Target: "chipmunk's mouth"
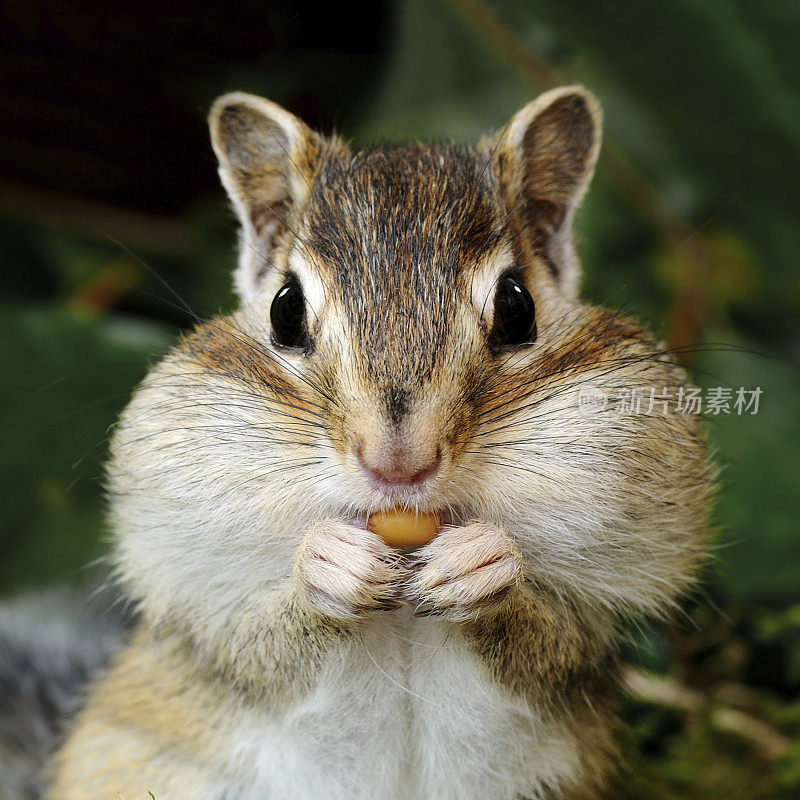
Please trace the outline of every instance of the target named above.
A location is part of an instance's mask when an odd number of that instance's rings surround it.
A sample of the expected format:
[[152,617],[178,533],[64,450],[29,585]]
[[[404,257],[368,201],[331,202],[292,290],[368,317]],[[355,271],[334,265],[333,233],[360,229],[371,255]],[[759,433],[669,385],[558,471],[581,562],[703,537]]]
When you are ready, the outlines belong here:
[[[427,470],[431,473],[411,483],[401,484],[375,480],[373,476],[369,476],[366,495],[362,495],[357,512],[353,515],[355,524],[365,528],[370,515],[377,512],[386,512],[395,510],[437,515],[441,521],[442,526],[455,526],[463,524],[476,516],[461,505],[447,502],[438,475],[432,470]],[[436,463],[438,470],[438,459]]]

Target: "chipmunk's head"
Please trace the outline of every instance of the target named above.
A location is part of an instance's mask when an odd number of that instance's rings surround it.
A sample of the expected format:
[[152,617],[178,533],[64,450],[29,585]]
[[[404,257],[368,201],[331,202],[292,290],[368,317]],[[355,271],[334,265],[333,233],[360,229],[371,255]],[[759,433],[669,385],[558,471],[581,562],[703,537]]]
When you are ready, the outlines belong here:
[[584,89],[573,87],[551,91],[524,108],[499,134],[476,148],[451,144],[383,146],[353,152],[339,141],[321,138],[286,111],[263,99],[238,93],[219,98],[210,115],[212,137],[222,177],[242,222],[241,254],[235,281],[248,318],[260,315],[265,325],[263,346],[298,395],[314,392],[321,424],[338,454],[356,505],[405,502],[426,505],[452,501],[453,487],[470,488],[455,477],[472,466],[470,450],[479,415],[500,401],[497,377],[504,362],[528,359],[536,349],[537,336],[565,312],[563,300],[574,300],[579,270],[571,239],[571,218],[592,174],[599,146],[599,115],[596,102]]
[[[675,542],[691,540],[703,525],[708,471],[695,417],[673,413],[623,416],[617,413],[620,393],[643,387],[675,393],[686,377],[665,351],[634,322],[578,300],[579,265],[572,242],[572,217],[590,179],[599,149],[599,115],[594,98],[580,87],[550,90],[518,112],[500,132],[477,145],[404,145],[352,150],[338,139],[321,137],[277,105],[247,94],[224,95],[213,106],[209,120],[220,173],[242,223],[240,258],[235,278],[242,305],[235,314],[200,325],[148,377],[125,413],[114,439],[109,481],[121,569],[133,586],[165,614],[173,594],[199,604],[197,585],[207,586],[218,607],[259,588],[271,569],[275,577],[288,574],[304,528],[322,518],[355,519],[377,509],[404,504],[439,513],[453,525],[476,517],[504,527],[520,546],[530,576],[609,605],[655,609],[690,573],[696,551]],[[585,414],[578,394],[587,384],[608,402]]]

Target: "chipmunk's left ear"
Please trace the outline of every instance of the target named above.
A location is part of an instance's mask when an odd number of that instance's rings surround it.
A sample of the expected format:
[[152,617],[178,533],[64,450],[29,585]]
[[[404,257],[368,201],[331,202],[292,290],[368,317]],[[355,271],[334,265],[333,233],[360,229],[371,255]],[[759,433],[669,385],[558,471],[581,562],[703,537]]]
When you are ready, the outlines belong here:
[[274,265],[280,253],[279,244],[292,231],[298,210],[302,209],[309,194],[320,152],[320,138],[298,118],[273,102],[260,97],[240,92],[235,92],[218,97],[208,115],[213,148],[219,160],[219,175],[237,211],[242,226],[239,267],[235,275],[236,288],[243,301],[247,302],[258,294],[265,276]]
[[534,252],[542,258],[564,292],[571,295],[577,293],[580,265],[574,249],[571,230],[573,215],[591,180],[600,147],[601,131],[601,114],[598,102],[590,92],[579,86],[556,88],[543,94],[520,110],[498,136],[496,150],[503,190],[509,209],[516,210]]

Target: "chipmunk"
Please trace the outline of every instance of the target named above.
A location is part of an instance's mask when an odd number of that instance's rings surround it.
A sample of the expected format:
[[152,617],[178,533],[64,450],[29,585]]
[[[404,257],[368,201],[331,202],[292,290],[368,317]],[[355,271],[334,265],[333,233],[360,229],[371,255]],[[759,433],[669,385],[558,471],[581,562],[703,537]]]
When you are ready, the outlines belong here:
[[[140,610],[137,630],[95,681],[49,771],[49,800],[105,800],[109,798],[179,800],[527,800],[603,797],[615,774],[618,645],[630,615],[662,615],[691,584],[704,555],[712,476],[698,417],[675,412],[620,415],[612,399],[628,387],[684,388],[688,378],[666,348],[629,318],[578,299],[580,267],[572,235],[573,216],[593,173],[600,143],[600,108],[590,92],[575,86],[550,90],[520,110],[500,132],[475,146],[410,144],[353,149],[337,137],[322,137],[275,103],[240,92],[220,97],[209,114],[220,174],[242,225],[235,284],[242,304],[234,314],[199,324],[153,369],[135,393],[113,435],[108,477],[114,561],[127,595]],[[407,552],[391,548],[364,524],[369,513],[398,507],[439,513],[442,527],[430,543]],[[585,386],[609,399],[589,412],[577,400]]]

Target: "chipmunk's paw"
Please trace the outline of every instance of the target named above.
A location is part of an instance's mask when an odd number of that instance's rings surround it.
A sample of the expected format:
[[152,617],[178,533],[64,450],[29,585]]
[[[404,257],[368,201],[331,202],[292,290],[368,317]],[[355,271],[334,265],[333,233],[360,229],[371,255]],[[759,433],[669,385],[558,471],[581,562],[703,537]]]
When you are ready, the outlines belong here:
[[332,519],[318,522],[309,529],[298,552],[296,567],[296,578],[309,603],[323,615],[342,620],[352,620],[366,612],[394,608],[399,605],[395,586],[400,573],[398,553],[390,548],[375,534],[363,528],[348,525],[341,521]]
[[473,523],[465,526],[443,529],[434,540],[424,547],[410,563],[411,570],[406,580],[406,599],[414,605],[418,615],[436,616],[459,622],[470,620],[500,604],[509,589],[522,579],[522,562],[517,548],[505,532],[494,526],[483,523]]

